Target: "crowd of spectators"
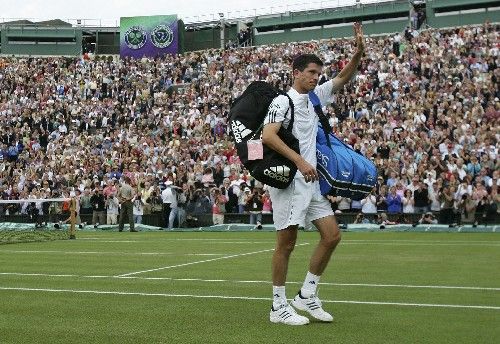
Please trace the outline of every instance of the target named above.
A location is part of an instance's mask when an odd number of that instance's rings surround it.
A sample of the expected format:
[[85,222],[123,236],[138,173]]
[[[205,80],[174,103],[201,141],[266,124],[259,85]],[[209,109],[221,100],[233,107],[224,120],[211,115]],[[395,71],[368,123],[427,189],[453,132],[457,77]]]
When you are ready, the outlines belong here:
[[[285,91],[292,83],[291,60],[300,53],[316,53],[326,62],[320,82],[334,77],[346,64],[354,49],[350,39],[327,40],[233,49],[200,51],[154,59],[118,59],[86,55],[79,59],[59,57],[37,58],[0,57],[0,198],[4,200],[80,196],[81,212],[90,211],[92,195],[102,193],[105,201],[99,200],[100,211],[104,206],[112,215],[119,211],[111,200],[123,175],[130,177],[144,214],[161,211],[169,199],[172,219],[177,214],[179,223],[203,213],[212,213],[216,222],[224,221],[223,213],[272,211],[266,187],[255,181],[240,164],[226,124],[230,103],[254,80],[264,80]],[[354,80],[337,94],[335,103],[325,109],[336,134],[356,150],[373,159],[379,170],[378,184],[371,195],[359,202],[331,196],[332,207],[339,212],[386,213],[440,212],[442,222],[456,222],[457,213],[466,221],[477,221],[477,214],[496,213],[498,201],[498,152],[500,101],[499,82],[499,27],[486,25],[443,30],[407,31],[404,36],[366,37],[366,54]],[[0,214],[26,212],[26,206],[0,204]],[[164,193],[166,184],[175,186],[175,201]]]

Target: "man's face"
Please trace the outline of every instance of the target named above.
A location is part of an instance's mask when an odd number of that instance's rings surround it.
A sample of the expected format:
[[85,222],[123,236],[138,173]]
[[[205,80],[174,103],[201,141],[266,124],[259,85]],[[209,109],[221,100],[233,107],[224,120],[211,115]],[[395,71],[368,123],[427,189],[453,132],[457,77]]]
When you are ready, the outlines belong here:
[[316,87],[319,80],[319,76],[321,75],[322,70],[322,66],[318,65],[314,63],[309,63],[303,71],[296,69],[293,71],[295,80],[295,84],[299,89],[299,91],[306,91],[308,92],[312,90]]

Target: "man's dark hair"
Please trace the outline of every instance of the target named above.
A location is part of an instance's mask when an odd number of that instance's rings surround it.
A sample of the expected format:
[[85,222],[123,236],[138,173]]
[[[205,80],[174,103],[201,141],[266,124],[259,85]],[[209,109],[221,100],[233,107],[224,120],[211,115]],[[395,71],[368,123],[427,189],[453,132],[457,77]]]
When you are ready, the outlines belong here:
[[296,69],[302,72],[311,62],[320,66],[323,66],[323,62],[321,60],[317,55],[313,54],[304,54],[297,56],[293,61],[292,66],[292,70]]

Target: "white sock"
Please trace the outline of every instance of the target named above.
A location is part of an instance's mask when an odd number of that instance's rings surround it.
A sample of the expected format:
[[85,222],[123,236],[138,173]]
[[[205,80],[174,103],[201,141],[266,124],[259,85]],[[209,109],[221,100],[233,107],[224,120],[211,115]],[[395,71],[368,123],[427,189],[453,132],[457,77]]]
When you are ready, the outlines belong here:
[[315,294],[316,294],[317,288],[320,280],[320,276],[315,275],[310,272],[308,272],[305,279],[304,283],[301,289],[301,295],[305,298],[307,298]]
[[285,286],[273,286],[273,309],[277,310],[285,304],[287,303],[285,290]]

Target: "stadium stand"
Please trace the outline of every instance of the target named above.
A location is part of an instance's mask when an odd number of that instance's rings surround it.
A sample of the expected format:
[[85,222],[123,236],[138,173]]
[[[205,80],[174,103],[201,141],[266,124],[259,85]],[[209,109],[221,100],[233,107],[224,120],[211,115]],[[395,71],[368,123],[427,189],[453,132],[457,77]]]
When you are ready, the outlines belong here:
[[[321,81],[333,78],[346,63],[353,48],[348,38],[191,52],[176,56],[138,60],[86,55],[82,58],[52,57],[0,57],[0,197],[4,200],[36,198],[67,197],[74,191],[79,199],[81,217],[86,219],[96,204],[101,207],[101,193],[108,213],[115,212],[114,198],[122,176],[129,176],[138,194],[133,212],[163,227],[168,227],[168,216],[173,216],[180,226],[196,225],[197,217],[254,211],[270,213],[272,209],[265,187],[254,180],[241,166],[228,134],[226,118],[232,100],[253,80],[266,80],[282,90],[291,85],[290,61],[297,53],[318,53],[326,63]],[[390,220],[406,223],[437,221],[448,223],[495,221],[498,207],[498,152],[500,101],[499,82],[499,26],[487,23],[483,25],[447,29],[407,30],[401,34],[366,38],[366,54],[355,80],[338,95],[335,105],[326,109],[336,134],[357,150],[373,159],[380,171],[379,182],[373,195],[358,203],[344,198],[330,197],[332,206],[338,213],[363,214],[350,216],[358,222],[385,222]],[[0,205],[1,220],[27,214],[27,205]],[[247,195],[255,193],[262,195],[262,204],[256,210],[246,207]],[[40,216],[62,216],[58,201],[53,207],[40,207]],[[435,212],[437,219],[421,216],[430,211]]]

